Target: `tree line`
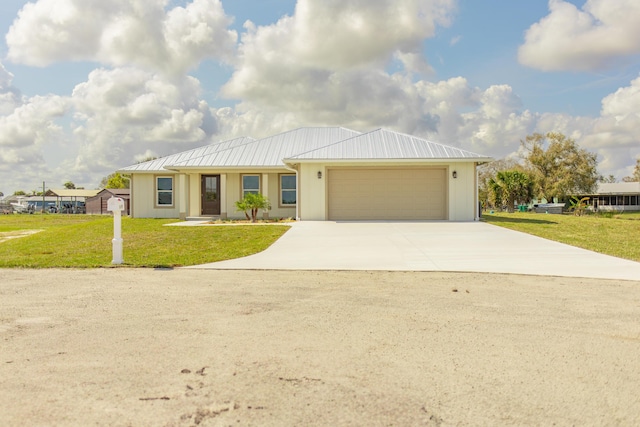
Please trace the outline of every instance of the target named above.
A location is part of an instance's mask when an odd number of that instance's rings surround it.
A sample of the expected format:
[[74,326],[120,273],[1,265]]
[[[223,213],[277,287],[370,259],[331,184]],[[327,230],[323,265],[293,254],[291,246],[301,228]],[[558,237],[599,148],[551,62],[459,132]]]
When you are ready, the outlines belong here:
[[[516,202],[527,203],[533,199],[545,199],[549,201],[556,199],[561,202],[566,202],[573,196],[595,194],[598,182],[617,182],[614,176],[605,178],[597,172],[597,155],[579,147],[574,140],[558,132],[549,132],[545,134],[535,133],[521,141],[523,157],[521,161],[514,159],[501,159],[479,167],[479,197],[484,207],[500,208],[506,206],[508,211],[512,212]],[[640,157],[636,164],[634,172],[631,176],[622,179],[626,182],[640,181]]]

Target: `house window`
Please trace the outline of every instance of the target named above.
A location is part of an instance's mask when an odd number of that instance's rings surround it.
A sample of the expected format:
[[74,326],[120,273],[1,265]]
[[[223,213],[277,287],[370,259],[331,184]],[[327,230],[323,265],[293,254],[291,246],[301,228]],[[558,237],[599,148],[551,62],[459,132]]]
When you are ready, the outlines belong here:
[[296,205],[296,175],[280,175],[280,199],[281,205],[286,206],[292,206]]
[[156,202],[157,206],[162,206],[164,207],[173,205],[173,177],[156,177]]
[[260,193],[260,175],[242,175],[242,197],[249,193],[258,194]]

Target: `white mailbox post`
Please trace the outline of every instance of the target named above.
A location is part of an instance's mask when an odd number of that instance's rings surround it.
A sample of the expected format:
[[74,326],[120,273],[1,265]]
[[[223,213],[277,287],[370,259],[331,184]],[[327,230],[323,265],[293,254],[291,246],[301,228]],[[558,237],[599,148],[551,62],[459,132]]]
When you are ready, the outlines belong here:
[[121,237],[121,212],[125,210],[124,199],[116,197],[112,197],[107,200],[107,210],[113,212],[114,216],[114,237],[112,241],[113,255],[112,264],[123,264],[123,240]]

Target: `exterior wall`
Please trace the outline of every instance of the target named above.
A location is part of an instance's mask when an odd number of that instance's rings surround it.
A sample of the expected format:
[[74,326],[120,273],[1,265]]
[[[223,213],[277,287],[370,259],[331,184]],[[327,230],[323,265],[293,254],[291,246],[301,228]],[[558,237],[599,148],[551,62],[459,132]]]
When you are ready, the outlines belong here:
[[[173,173],[159,174],[133,174],[131,196],[131,216],[138,218],[182,218],[186,216],[200,216],[200,189],[201,172],[182,175]],[[395,164],[383,163],[339,163],[340,167],[410,167],[447,167],[447,200],[449,221],[473,221],[477,216],[477,196],[475,163],[471,162],[457,163],[401,163]],[[300,165],[298,176],[298,214],[301,220],[326,220],[328,215],[327,170],[339,164],[319,163],[305,163]],[[206,171],[205,174],[221,174],[221,216],[231,218],[244,218],[244,213],[236,211],[235,202],[241,198],[241,176],[243,172]],[[272,204],[272,209],[269,213],[270,217],[296,217],[296,207],[284,207],[280,205],[280,174],[293,174],[293,172],[284,169],[277,171],[259,172],[247,170],[246,174],[260,174],[262,192],[268,197]],[[156,207],[155,202],[156,192],[154,179],[158,176],[174,176],[173,207]],[[457,178],[451,176],[455,169]],[[318,179],[318,172],[323,176]]]
[[262,194],[266,196],[271,202],[272,208],[268,213],[271,218],[282,218],[295,217],[295,206],[291,207],[286,207],[280,206],[280,179],[279,177],[281,173],[294,174],[286,170],[276,172],[271,172],[267,173],[248,171],[245,173],[226,173],[226,194],[225,207],[221,207],[221,211],[226,212],[228,218],[239,219],[245,218],[243,212],[237,212],[235,203],[242,198],[241,176],[245,174],[260,175],[260,185]]
[[[102,215],[111,214],[111,212],[107,210],[107,202],[113,195],[107,192],[101,192],[96,196],[89,198],[87,198],[85,203],[86,209],[86,214],[95,215]],[[125,209],[124,214],[129,216],[130,212],[130,204],[129,195],[125,197],[121,195],[116,197],[123,198],[125,205]]]
[[[131,184],[132,189],[131,192],[133,201],[131,204],[131,216],[135,218],[179,218],[179,210],[178,203],[180,190],[178,183],[177,175],[168,173],[166,174],[134,174]],[[155,186],[155,180],[156,176],[172,176],[174,179],[173,189],[174,188],[173,200],[174,204],[172,207],[156,207],[155,204],[156,191]]]
[[[476,172],[475,163],[454,163],[449,165],[449,171],[448,175],[449,185],[449,221],[472,221],[476,219],[478,210],[477,201]],[[457,178],[452,177],[453,171],[457,172]]]
[[[327,216],[327,183],[326,179],[327,173],[327,164],[305,164],[300,164],[298,183],[298,214],[301,220],[326,220]],[[322,177],[318,180],[318,172],[322,172]]]
[[[475,162],[445,163],[406,163],[394,164],[384,163],[341,163],[334,166],[347,167],[366,167],[376,166],[388,168],[395,167],[399,168],[412,166],[429,167],[447,167],[448,188],[447,192],[448,206],[448,221],[474,221],[477,217],[477,187]],[[299,214],[301,220],[326,220],[328,213],[327,202],[328,198],[326,181],[327,171],[333,165],[325,163],[302,163],[300,167],[298,188],[299,194]],[[455,169],[457,178],[453,178],[452,173]],[[318,179],[318,172],[322,172],[322,178]]]
[[600,211],[604,211],[621,212],[626,211],[631,212],[640,211],[640,205],[601,205],[596,208]]
[[235,202],[240,199],[241,192],[240,173],[226,173],[226,210],[228,218],[240,219],[244,218],[244,214],[241,212],[237,212]]

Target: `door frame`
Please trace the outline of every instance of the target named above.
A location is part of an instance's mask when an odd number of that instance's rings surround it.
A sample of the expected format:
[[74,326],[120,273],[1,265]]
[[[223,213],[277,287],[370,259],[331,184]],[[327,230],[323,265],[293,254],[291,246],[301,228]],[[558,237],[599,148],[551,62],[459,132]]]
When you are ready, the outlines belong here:
[[[221,190],[220,186],[221,182],[220,174],[201,174],[200,196],[201,200],[200,207],[200,211],[201,215],[220,215],[221,211]],[[217,204],[213,204],[212,212],[205,212],[205,187],[207,178],[215,178],[216,182],[217,196]]]

